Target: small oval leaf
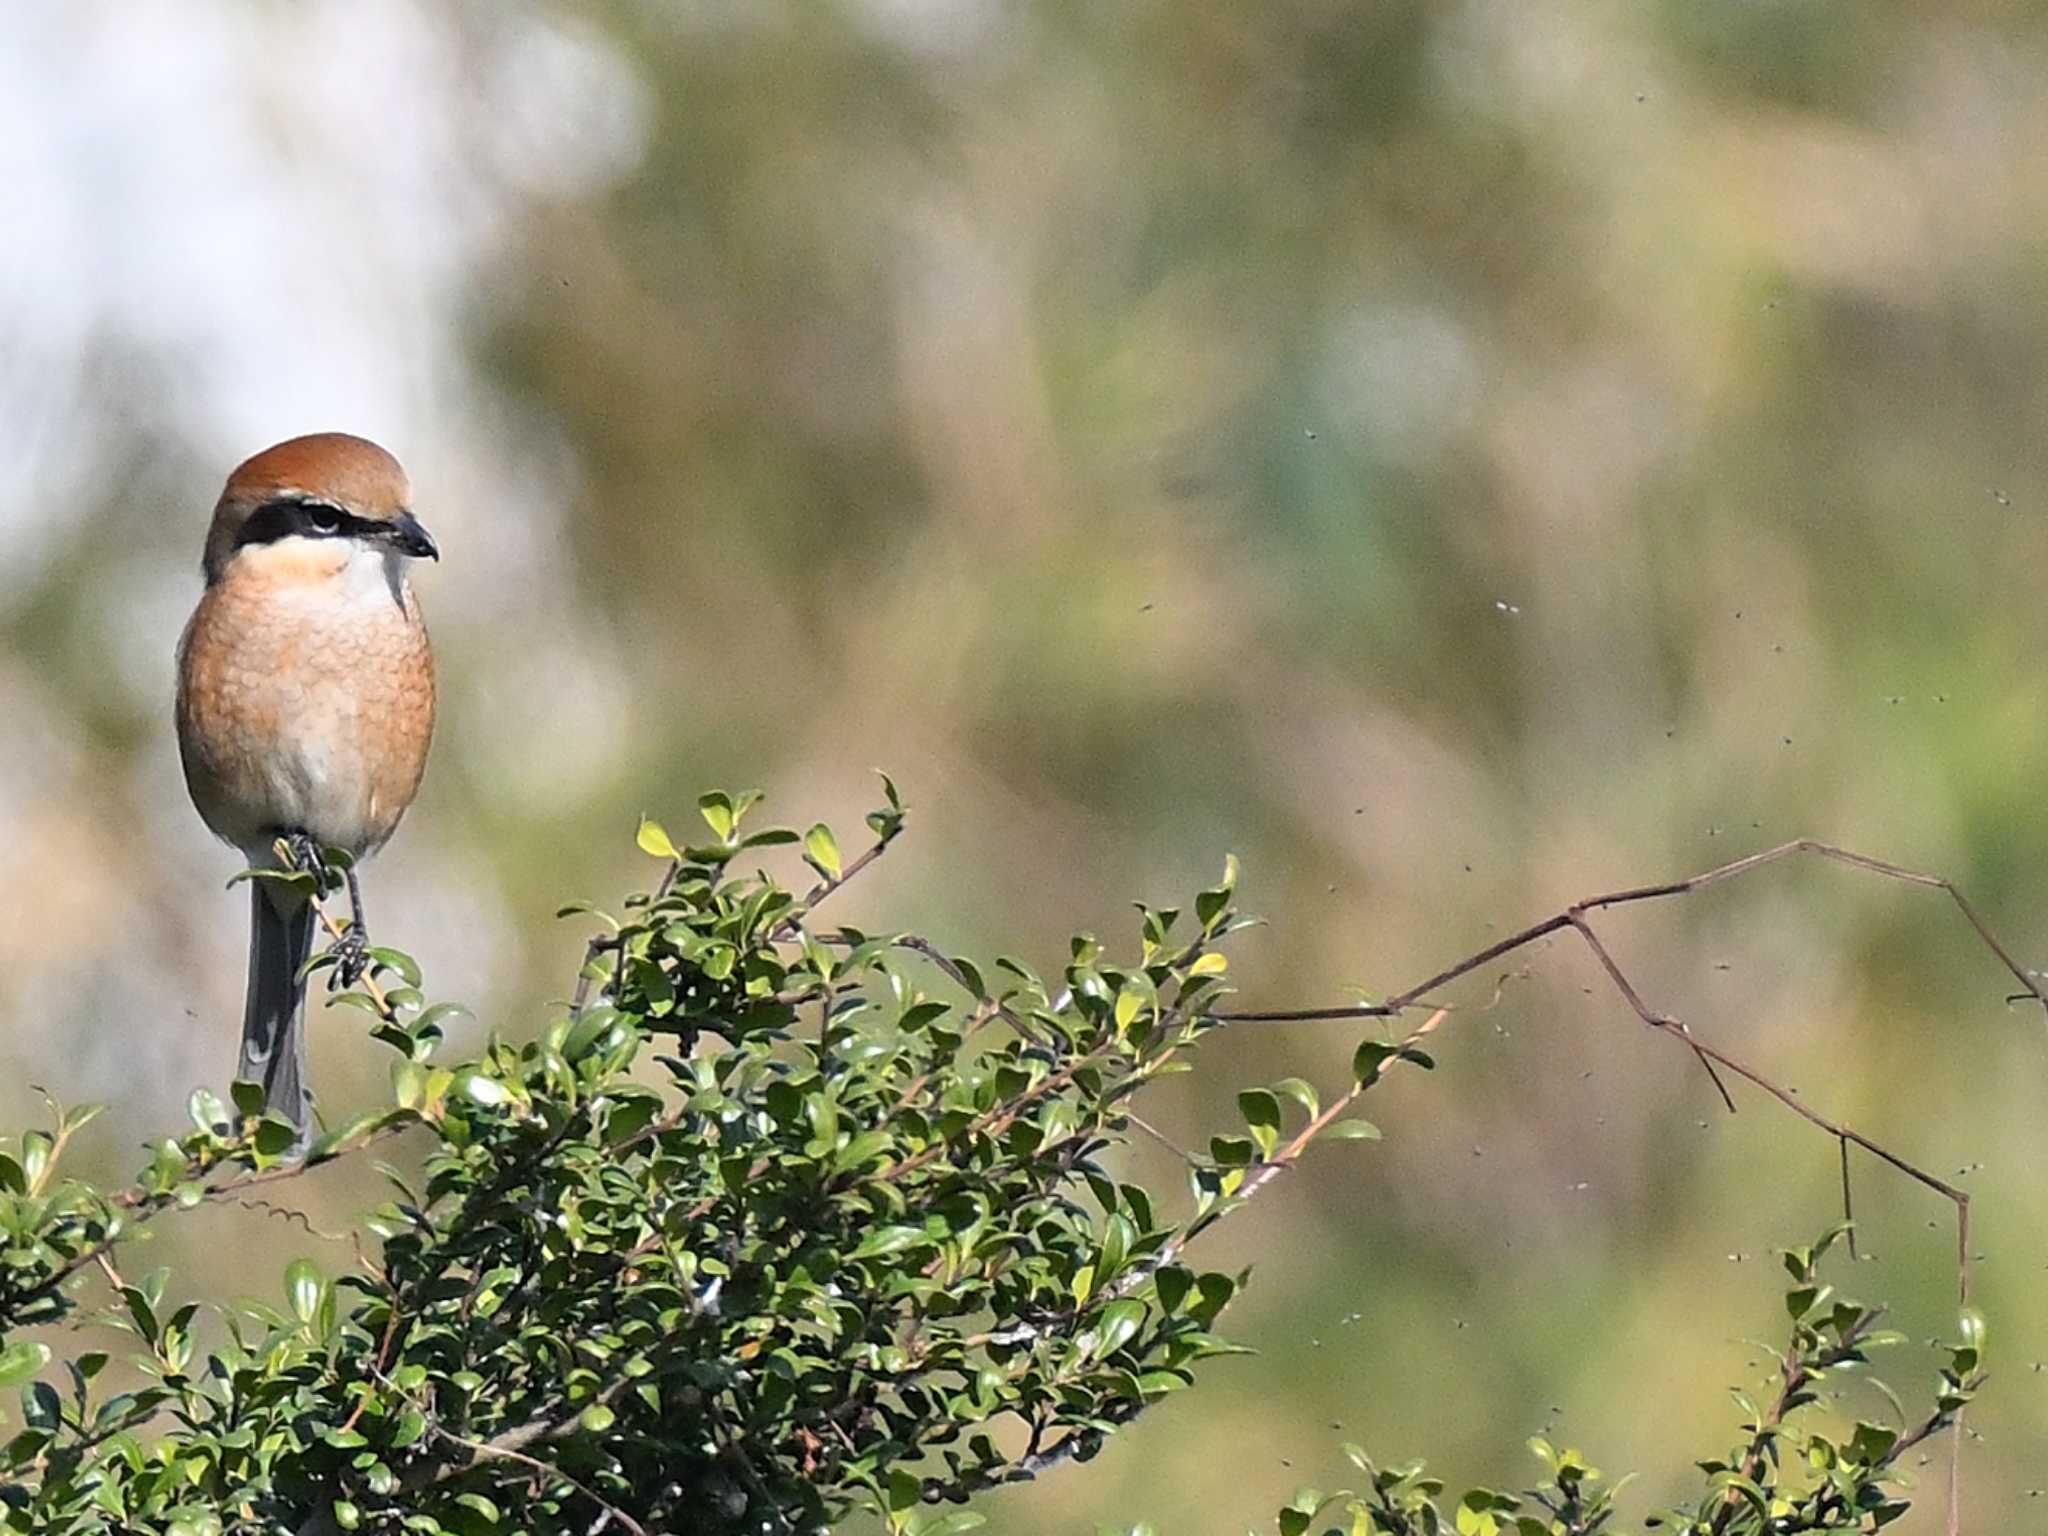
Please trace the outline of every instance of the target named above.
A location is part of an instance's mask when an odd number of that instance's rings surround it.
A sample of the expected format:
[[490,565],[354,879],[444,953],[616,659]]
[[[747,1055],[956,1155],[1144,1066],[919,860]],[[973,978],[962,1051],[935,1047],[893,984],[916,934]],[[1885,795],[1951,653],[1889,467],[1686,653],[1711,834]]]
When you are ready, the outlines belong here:
[[291,1313],[302,1323],[310,1323],[318,1316],[329,1283],[311,1261],[301,1258],[290,1262],[285,1273],[285,1290]]
[[813,826],[805,836],[804,843],[807,858],[830,880],[836,882],[844,876],[836,839],[829,828],[822,822]]
[[1321,1133],[1324,1137],[1335,1140],[1377,1140],[1382,1137],[1379,1128],[1370,1122],[1362,1119],[1348,1119],[1331,1124]]
[[660,822],[643,816],[636,834],[636,842],[641,850],[655,857],[673,861],[680,857],[667,832]]
[[52,1357],[50,1346],[38,1341],[18,1340],[0,1348],[0,1387],[12,1387],[29,1379],[46,1366]]

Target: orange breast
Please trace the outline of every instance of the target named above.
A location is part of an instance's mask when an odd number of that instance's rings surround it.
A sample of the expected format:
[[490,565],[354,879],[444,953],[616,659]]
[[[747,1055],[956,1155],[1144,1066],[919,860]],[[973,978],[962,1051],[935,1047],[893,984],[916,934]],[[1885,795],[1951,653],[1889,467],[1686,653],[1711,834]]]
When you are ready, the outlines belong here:
[[180,646],[177,726],[188,786],[200,814],[219,836],[253,854],[284,832],[303,830],[322,843],[364,854],[385,842],[417,793],[435,721],[435,677],[429,640],[409,587],[380,592],[352,591],[334,577],[238,561],[202,598]]

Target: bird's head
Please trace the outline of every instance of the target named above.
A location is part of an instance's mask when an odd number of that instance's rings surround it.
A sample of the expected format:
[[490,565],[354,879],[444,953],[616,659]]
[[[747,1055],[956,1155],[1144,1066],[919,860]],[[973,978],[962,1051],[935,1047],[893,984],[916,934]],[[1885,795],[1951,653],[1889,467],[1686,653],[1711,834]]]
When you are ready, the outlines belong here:
[[204,555],[207,582],[217,582],[239,558],[341,570],[361,551],[389,558],[439,558],[436,543],[411,512],[411,486],[403,469],[390,453],[367,439],[342,433],[321,433],[289,439],[254,455],[231,472],[214,513]]

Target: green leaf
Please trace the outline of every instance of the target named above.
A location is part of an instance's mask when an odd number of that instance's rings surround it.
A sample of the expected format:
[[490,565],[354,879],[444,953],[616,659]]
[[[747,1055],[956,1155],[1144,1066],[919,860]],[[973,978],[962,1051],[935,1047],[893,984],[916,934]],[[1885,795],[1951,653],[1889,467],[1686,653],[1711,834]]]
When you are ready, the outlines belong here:
[[297,1129],[279,1116],[267,1115],[257,1125],[254,1138],[255,1147],[259,1155],[265,1158],[278,1158],[284,1156],[298,1140]]
[[580,1428],[592,1433],[601,1433],[610,1428],[615,1421],[616,1416],[613,1409],[599,1402],[586,1408],[579,1417]]
[[807,860],[829,880],[836,882],[844,877],[837,843],[829,827],[821,822],[814,825],[805,836],[804,841]]
[[188,1110],[190,1118],[197,1129],[209,1133],[225,1132],[232,1125],[232,1117],[220,1098],[208,1089],[199,1088],[193,1090],[188,1100]]
[[1119,991],[1114,1006],[1114,1023],[1120,1035],[1128,1031],[1130,1026],[1149,1001],[1143,992],[1132,986],[1126,986]]
[[225,883],[228,890],[249,880],[272,883],[300,893],[309,898],[319,894],[318,883],[312,873],[270,868],[258,869],[250,868],[236,873]]
[[505,1084],[479,1070],[472,1069],[459,1072],[454,1080],[453,1090],[478,1105],[484,1107],[499,1107],[511,1101],[512,1093]]
[[285,1289],[290,1312],[302,1323],[311,1325],[319,1315],[330,1291],[329,1282],[311,1261],[302,1258],[291,1261],[285,1272]]
[[412,956],[400,950],[381,946],[370,946],[365,953],[375,967],[395,974],[402,978],[407,986],[415,988],[422,986],[422,974],[419,966]]
[[1100,1279],[1105,1282],[1114,1277],[1121,1269],[1131,1246],[1137,1235],[1134,1225],[1126,1216],[1119,1213],[1110,1215],[1105,1224],[1102,1244],[1096,1259],[1096,1267]]
[[0,1348],[0,1387],[16,1386],[34,1376],[48,1364],[52,1357],[50,1346],[39,1341],[17,1340]]
[[1335,1122],[1328,1126],[1320,1133],[1323,1137],[1333,1140],[1381,1140],[1381,1131],[1369,1121],[1354,1118]]
[[1212,932],[1228,908],[1238,876],[1238,865],[1234,854],[1227,857],[1222,884],[1198,893],[1195,902],[1196,913],[1205,933]]
[[1241,1091],[1237,1096],[1237,1103],[1262,1156],[1270,1156],[1276,1147],[1281,1123],[1281,1114],[1277,1097],[1269,1090],[1257,1088]]
[[329,1131],[314,1141],[307,1154],[308,1163],[318,1163],[343,1154],[362,1144],[384,1123],[385,1111],[365,1111],[354,1116],[342,1125]]
[[922,1500],[922,1484],[915,1476],[899,1467],[891,1469],[888,1474],[886,1507],[891,1514],[905,1514],[917,1508]]
[[409,1059],[393,1063],[391,1070],[394,1101],[400,1108],[414,1110],[420,1109],[424,1101],[424,1092],[428,1069],[424,1064]]
[[1144,1320],[1145,1310],[1143,1303],[1134,1299],[1124,1299],[1112,1303],[1105,1308],[1095,1329],[1096,1337],[1094,1348],[1089,1352],[1092,1359],[1101,1359],[1113,1354],[1137,1334]]
[[1959,1337],[1967,1347],[1981,1353],[1987,1333],[1986,1322],[1982,1313],[1973,1307],[1964,1307],[1961,1312],[1959,1320]]
[[1177,1311],[1193,1286],[1194,1276],[1190,1271],[1180,1265],[1168,1265],[1158,1270],[1153,1277],[1153,1283],[1162,1310],[1169,1316]]
[[1313,1085],[1298,1077],[1288,1077],[1273,1083],[1270,1088],[1275,1094],[1287,1097],[1299,1104],[1310,1119],[1314,1118],[1319,1110],[1319,1097]]
[[53,1160],[55,1149],[54,1140],[47,1133],[40,1131],[28,1131],[21,1137],[21,1165],[27,1188],[33,1192],[41,1187]]
[[722,842],[729,841],[737,824],[737,813],[730,795],[714,791],[700,796],[698,803],[700,815],[715,836]]
[[850,1260],[858,1260],[887,1257],[929,1242],[924,1228],[905,1225],[890,1225],[873,1230],[847,1255]]
[[1256,1148],[1250,1139],[1239,1137],[1212,1136],[1210,1140],[1210,1155],[1216,1162],[1226,1167],[1246,1167],[1255,1160]]
[[672,861],[678,860],[680,855],[662,824],[643,815],[636,834],[636,841],[641,850],[657,858]]
[[1375,1080],[1383,1070],[1386,1062],[1397,1054],[1397,1048],[1378,1041],[1367,1040],[1360,1043],[1355,1051],[1352,1064],[1352,1074],[1355,1082],[1365,1084]]
[[1896,1430],[1867,1422],[1858,1422],[1847,1449],[1854,1460],[1873,1467],[1880,1465],[1889,1454],[1900,1436]]
[[107,1106],[100,1103],[85,1103],[72,1108],[61,1115],[60,1123],[65,1133],[74,1133],[101,1115]]

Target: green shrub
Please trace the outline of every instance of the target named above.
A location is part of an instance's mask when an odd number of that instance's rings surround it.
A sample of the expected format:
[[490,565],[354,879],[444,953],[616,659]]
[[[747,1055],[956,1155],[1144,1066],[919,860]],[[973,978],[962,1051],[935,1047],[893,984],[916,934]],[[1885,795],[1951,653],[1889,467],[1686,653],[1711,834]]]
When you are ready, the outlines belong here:
[[[845,868],[830,831],[746,830],[752,796],[705,795],[706,843],[681,847],[650,821],[638,841],[666,867],[656,889],[600,921],[573,1004],[532,1040],[493,1039],[474,1061],[438,1061],[450,1006],[428,1003],[411,959],[384,949],[365,989],[343,995],[392,1053],[392,1101],[333,1126],[296,1165],[288,1126],[263,1117],[251,1085],[192,1096],[193,1130],[164,1141],[132,1186],[104,1191],[61,1171],[68,1145],[93,1111],[60,1109],[0,1155],[0,1382],[23,1387],[20,1426],[0,1450],[0,1529],[49,1536],[83,1533],[574,1532],[820,1531],[860,1507],[923,1536],[972,1528],[976,1492],[1088,1457],[1124,1422],[1194,1383],[1201,1362],[1234,1349],[1216,1329],[1241,1280],[1190,1261],[1190,1245],[1319,1139],[1377,1135],[1348,1110],[1391,1071],[1431,1065],[1419,1044],[1440,1014],[1402,1040],[1361,1045],[1353,1078],[1328,1102],[1298,1079],[1240,1093],[1243,1133],[1215,1138],[1171,1199],[1111,1172],[1133,1099],[1160,1075],[1186,1070],[1225,990],[1222,942],[1239,927],[1234,865],[1186,911],[1142,909],[1128,950],[1080,937],[1055,981],[1010,958],[986,966],[909,935],[821,927],[815,910],[898,835],[904,812],[891,785],[868,851]],[[1838,1439],[1797,1426],[1817,1384],[1878,1344],[1874,1312],[1834,1297],[1813,1272],[1825,1244],[1794,1254],[1794,1331],[1779,1402],[1752,1410],[1744,1445],[1708,1468],[1702,1504],[1673,1522],[1699,1532],[1857,1530],[1891,1516],[1890,1470],[1901,1449],[1949,1423],[1976,1383],[1975,1339],[1957,1347],[1934,1410],[1912,1431],[1859,1425]],[[363,1225],[357,1271],[334,1278],[302,1259],[287,1268],[282,1308],[247,1301],[219,1309],[218,1347],[196,1347],[201,1311],[160,1272],[130,1284],[110,1260],[145,1224],[404,1136],[425,1149]],[[1364,1493],[1303,1497],[1280,1516],[1280,1531],[1593,1531],[1609,1518],[1608,1494],[1576,1454],[1542,1448],[1548,1481],[1525,1497],[1467,1493],[1446,1522],[1420,1469],[1363,1470]],[[110,1394],[98,1384],[108,1353],[75,1349],[52,1374],[54,1325],[98,1321],[127,1329],[146,1384]],[[803,895],[750,868],[754,849],[797,844],[818,881]]]

